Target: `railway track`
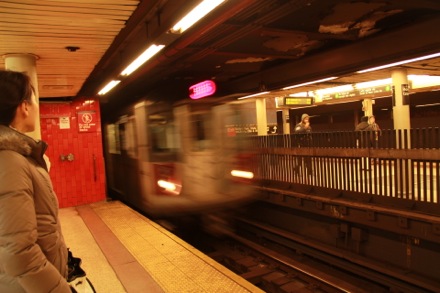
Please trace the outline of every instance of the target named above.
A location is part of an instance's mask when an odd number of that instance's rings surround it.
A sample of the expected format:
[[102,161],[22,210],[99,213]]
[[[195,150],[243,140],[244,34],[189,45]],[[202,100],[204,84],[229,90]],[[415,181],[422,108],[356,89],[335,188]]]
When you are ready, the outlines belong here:
[[261,221],[248,217],[246,213],[232,215],[227,213],[218,215],[210,215],[205,219],[195,217],[188,220],[179,219],[173,232],[180,237],[228,268],[263,290],[269,292],[379,292],[426,293],[439,292],[433,283],[425,282],[419,277],[415,277],[410,273],[395,271],[395,275],[387,272],[394,271],[391,267],[384,269],[385,262],[381,264],[367,258],[362,259],[359,255],[353,256],[347,251],[317,243],[316,239],[310,239],[267,224],[267,216],[263,217],[266,221]]
[[373,269],[364,267],[353,263],[342,257],[335,256],[334,254],[317,250],[306,244],[293,241],[282,232],[249,220],[237,218],[237,225],[235,233],[228,229],[223,233],[227,236],[220,241],[210,241],[214,251],[207,254],[211,257],[249,281],[267,292],[393,292],[435,292],[418,287],[405,281],[381,274]]
[[299,254],[293,255],[289,253],[280,247],[277,248],[265,241],[266,244],[258,244],[243,237],[235,235],[229,235],[230,239],[221,242],[221,244],[216,246],[216,252],[209,255],[213,258],[266,292],[380,292],[390,292],[382,287],[359,279],[346,272],[341,272],[330,265],[321,262],[308,256]]
[[223,226],[227,221],[216,216],[216,223],[221,222],[221,228],[216,230],[216,236],[212,235],[212,230],[208,233],[195,223],[201,223],[196,219],[180,219],[179,223],[172,223],[172,232],[208,255],[215,260],[266,292],[312,292],[316,293],[337,292],[390,292],[382,287],[355,278],[349,273],[341,273],[333,266],[325,263],[297,250],[294,251],[265,237],[258,237],[256,231],[249,226],[243,225],[245,219],[234,233],[230,226]]

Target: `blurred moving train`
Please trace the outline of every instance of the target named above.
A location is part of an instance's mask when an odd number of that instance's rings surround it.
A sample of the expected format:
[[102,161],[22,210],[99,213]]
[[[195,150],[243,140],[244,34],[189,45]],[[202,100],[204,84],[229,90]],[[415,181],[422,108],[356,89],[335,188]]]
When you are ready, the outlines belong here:
[[155,218],[183,215],[228,207],[250,201],[255,198],[256,192],[252,186],[253,174],[248,166],[257,164],[248,150],[247,141],[231,130],[231,126],[240,124],[241,114],[235,105],[229,103],[215,104],[205,100],[186,102],[172,105],[165,103],[150,102],[145,100],[129,108],[115,122],[105,124],[105,149],[108,184],[108,194]]

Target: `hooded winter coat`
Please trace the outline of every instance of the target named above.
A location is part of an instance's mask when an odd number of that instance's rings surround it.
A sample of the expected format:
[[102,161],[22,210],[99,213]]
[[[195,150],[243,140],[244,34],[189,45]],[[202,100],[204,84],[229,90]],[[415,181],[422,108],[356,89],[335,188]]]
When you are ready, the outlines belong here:
[[296,125],[294,129],[295,133],[310,133],[312,129],[310,125],[306,125],[305,119],[311,117],[307,114],[302,114],[301,119],[301,121]]
[[369,120],[368,116],[363,116],[361,119],[360,123],[355,127],[355,131],[364,131],[369,130],[369,126],[370,126],[368,123],[368,118]]
[[67,249],[62,234],[58,216],[58,201],[54,193],[50,179],[43,156],[47,146],[43,141],[37,141],[17,131],[6,126],[0,125],[0,292],[18,293],[29,292],[67,293],[71,291],[65,277],[67,276]]

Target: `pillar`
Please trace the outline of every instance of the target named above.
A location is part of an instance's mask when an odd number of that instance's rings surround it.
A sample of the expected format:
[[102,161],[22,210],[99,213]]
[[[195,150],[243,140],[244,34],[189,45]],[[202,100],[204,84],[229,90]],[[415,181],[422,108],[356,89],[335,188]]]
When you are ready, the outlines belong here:
[[373,106],[374,102],[371,98],[367,98],[362,101],[362,109],[364,113],[364,116],[369,116],[373,115]]
[[266,103],[266,99],[264,98],[259,97],[255,99],[256,107],[256,111],[257,131],[258,135],[267,135],[267,122]]
[[[406,69],[398,69],[392,71],[391,75],[392,77],[393,91],[392,95],[393,111],[393,121],[395,130],[409,131],[410,127],[410,122],[409,89]],[[401,160],[403,162],[397,161],[396,175],[398,188],[397,192],[403,196],[412,196],[403,194],[407,187],[412,185],[412,173],[414,169],[411,160]],[[407,140],[408,148],[411,148],[410,143],[410,134],[408,131]],[[397,142],[397,148],[400,148],[398,140]],[[400,186],[402,186],[403,190],[400,190]],[[399,140],[398,135],[395,139]],[[406,169],[408,173],[405,172]]]
[[[5,69],[13,71],[22,72],[28,75],[35,90],[35,95],[37,103],[39,103],[39,96],[37,75],[36,66],[36,60],[39,58],[35,55],[31,54],[7,54],[4,56],[5,60]],[[40,116],[38,112],[36,122],[35,131],[26,134],[40,141],[41,137]]]
[[392,71],[393,97],[393,117],[394,129],[410,129],[410,112],[408,88],[408,84],[407,73],[405,69],[396,69]]
[[283,129],[283,134],[290,134],[290,128],[289,109],[282,109],[282,113]]

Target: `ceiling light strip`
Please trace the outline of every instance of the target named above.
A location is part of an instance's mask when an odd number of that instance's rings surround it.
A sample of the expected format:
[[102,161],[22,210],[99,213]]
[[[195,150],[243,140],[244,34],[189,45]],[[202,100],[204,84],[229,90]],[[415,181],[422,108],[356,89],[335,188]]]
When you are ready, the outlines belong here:
[[98,95],[104,95],[112,89],[118,84],[120,83],[120,80],[113,80],[111,81],[98,92]]
[[213,10],[225,0],[204,0],[179,21],[174,25],[171,31],[175,33],[182,33],[206,15]]
[[128,66],[121,72],[121,75],[126,76],[127,76],[133,72],[155,55],[166,46],[164,45],[157,45],[153,44],[140,55]]
[[440,52],[438,53],[432,54],[419,57],[405,60],[400,61],[375,67],[357,71],[357,73],[364,73],[378,70],[396,66],[405,64],[413,62],[420,61],[433,58],[438,57],[440,56]]
[[258,96],[262,95],[267,94],[270,92],[268,91],[264,91],[266,92],[262,92],[254,94],[253,94],[238,98],[238,100],[245,99]]
[[286,90],[299,87],[308,85],[318,83],[327,81],[339,78],[337,77],[329,77],[327,78],[321,79],[308,82],[303,83],[290,86],[282,88],[282,90]]

